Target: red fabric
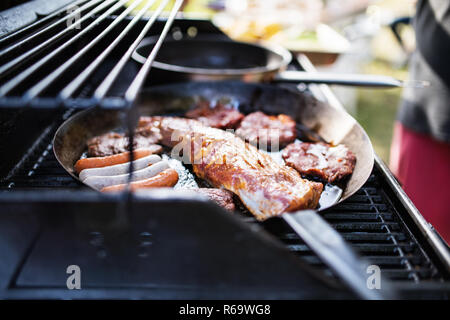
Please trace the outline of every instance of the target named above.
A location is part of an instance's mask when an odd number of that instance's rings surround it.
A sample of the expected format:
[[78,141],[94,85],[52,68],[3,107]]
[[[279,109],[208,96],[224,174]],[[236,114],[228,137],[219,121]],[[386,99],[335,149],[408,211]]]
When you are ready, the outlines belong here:
[[450,144],[437,141],[427,135],[417,133],[405,127],[399,123],[395,123],[394,134],[391,149],[390,168],[402,185],[404,190],[427,221],[433,225],[434,227],[447,242],[450,243]]

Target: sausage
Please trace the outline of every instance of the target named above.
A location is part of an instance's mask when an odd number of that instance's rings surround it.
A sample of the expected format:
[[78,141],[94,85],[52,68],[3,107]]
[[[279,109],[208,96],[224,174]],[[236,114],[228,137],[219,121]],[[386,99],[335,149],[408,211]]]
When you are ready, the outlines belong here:
[[[88,185],[95,189],[100,190],[105,187],[120,184],[126,184],[129,179],[129,174],[121,174],[123,175],[107,176],[91,176],[86,178],[83,182]],[[160,161],[152,165],[143,169],[135,171],[133,173],[132,181],[136,181],[146,179],[152,177],[156,175],[162,171],[169,168],[168,161]]]
[[[79,173],[83,170],[89,168],[96,168],[115,165],[123,163],[129,162],[129,152],[124,152],[118,154],[102,157],[96,157],[84,158],[77,161],[74,166],[75,172]],[[153,154],[152,150],[146,149],[138,149],[133,151],[134,159],[137,159]]]
[[[87,178],[91,176],[111,176],[124,174],[128,173],[130,162],[126,162],[126,163],[103,167],[97,168],[90,168],[82,170],[79,175],[80,180],[83,181]],[[157,155],[150,155],[145,157],[144,157],[137,160],[133,161],[133,171],[139,170],[144,168],[157,162],[161,161],[161,157]]]
[[[173,169],[169,168],[150,178],[138,181],[132,182],[130,184],[130,190],[136,190],[142,188],[152,188],[169,187],[173,187],[177,182],[179,177],[177,171]],[[115,192],[125,190],[128,184],[118,184],[120,185],[115,185],[102,188],[100,192]]]

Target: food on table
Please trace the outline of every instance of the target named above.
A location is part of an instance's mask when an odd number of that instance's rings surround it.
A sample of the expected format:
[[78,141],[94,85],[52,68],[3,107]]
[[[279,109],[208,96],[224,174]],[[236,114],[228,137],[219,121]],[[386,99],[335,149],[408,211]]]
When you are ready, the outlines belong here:
[[[129,149],[129,139],[127,135],[123,133],[110,132],[93,138],[88,141],[88,157],[101,157],[108,156],[128,151]],[[162,151],[162,147],[157,144],[160,139],[160,135],[157,129],[150,126],[145,127],[138,127],[135,133],[133,143],[133,148],[137,149],[142,148],[150,149],[154,153],[159,153]]]
[[258,144],[258,146],[263,150],[265,145],[271,150],[280,148],[294,141],[296,137],[296,123],[292,118],[284,114],[274,115],[267,115],[262,112],[259,111],[248,114],[242,121],[236,132],[237,135],[246,141],[254,145]]
[[208,101],[201,101],[195,109],[186,112],[185,116],[188,118],[196,119],[203,123],[204,125],[216,128],[223,129],[228,129],[235,128],[244,117],[244,115],[237,110],[231,106],[218,103],[212,107]]
[[[100,190],[105,187],[115,185],[122,184],[126,184],[129,180],[129,173],[125,174],[109,176],[90,176],[86,178],[83,182],[88,185],[95,189]],[[167,161],[159,161],[152,165],[140,170],[133,171],[131,181],[136,181],[140,180],[147,179],[156,175],[164,170],[169,168]]]
[[201,188],[197,189],[192,189],[204,195],[217,204],[222,207],[228,210],[232,211],[235,209],[235,205],[233,199],[233,193],[229,191],[224,189],[214,188]]
[[[101,157],[97,157],[83,158],[77,161],[74,166],[75,171],[78,173],[85,169],[92,168],[98,168],[107,166],[111,166],[128,162],[130,161],[129,151],[109,156]],[[154,150],[150,149],[137,149],[133,151],[133,159],[139,159],[145,157],[154,153]]]
[[[177,182],[179,177],[177,171],[173,169],[168,168],[151,177],[141,180],[132,182],[129,184],[131,192],[138,189],[148,188],[152,188],[173,187]],[[101,192],[113,192],[122,191],[126,189],[127,185],[125,182],[124,184],[120,184],[116,185],[108,186],[101,189]]]
[[293,167],[303,176],[315,177],[325,182],[331,183],[340,181],[352,174],[356,163],[356,157],[346,146],[341,144],[336,146],[332,146],[324,143],[315,143],[297,142],[289,145],[283,150],[282,155],[287,165]]
[[[124,174],[128,173],[130,166],[130,162],[125,162],[125,163],[97,168],[90,168],[82,170],[79,174],[80,181],[84,181],[87,178],[91,176],[111,176]],[[133,161],[133,170],[139,170],[149,166],[157,162],[161,161],[161,157],[157,155],[149,155]]]
[[172,139],[173,135],[180,137],[178,141],[180,149],[189,150],[188,155],[193,167],[194,173],[200,178],[204,179],[215,187],[222,187],[236,194],[259,221],[290,211],[317,207],[321,192],[323,188],[323,184],[302,179],[298,172],[287,166],[276,163],[268,154],[245,142],[233,134],[219,129],[204,126],[201,122],[195,120],[171,117],[165,117],[160,122],[160,127],[163,143],[168,141],[170,147],[178,143]]

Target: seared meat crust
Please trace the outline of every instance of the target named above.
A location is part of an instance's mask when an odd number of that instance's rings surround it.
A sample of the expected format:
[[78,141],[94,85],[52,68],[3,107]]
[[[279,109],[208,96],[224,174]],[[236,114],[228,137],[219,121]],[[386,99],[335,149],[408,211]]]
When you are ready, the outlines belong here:
[[245,116],[237,110],[229,106],[224,105],[219,103],[213,107],[210,106],[209,102],[203,101],[194,109],[189,111],[185,115],[187,118],[196,119],[204,124],[204,125],[216,128],[223,129],[228,129],[235,128]]
[[[90,139],[87,143],[88,145],[88,156],[93,157],[99,157],[108,156],[128,151],[129,145],[129,141],[128,136],[122,133],[111,132]],[[151,149],[154,153],[159,153],[162,151],[162,147],[157,144],[161,138],[158,128],[146,127],[138,127],[135,132],[133,143],[134,149],[143,148]]]
[[296,122],[290,117],[288,115],[280,114],[276,116],[267,115],[262,112],[258,111],[249,114],[244,118],[236,131],[236,135],[240,137],[244,140],[254,145],[258,144],[262,148],[262,146],[266,146],[271,150],[284,147],[286,145],[294,141],[296,137]]
[[211,200],[218,204],[220,206],[226,209],[231,211],[235,210],[235,205],[233,200],[233,196],[232,192],[229,191],[224,189],[214,188],[200,188],[194,190],[206,196]]
[[287,165],[293,167],[303,176],[319,178],[322,181],[331,183],[340,181],[352,174],[356,163],[356,157],[346,146],[340,145],[333,147],[331,145],[323,143],[308,143],[304,142],[300,143],[296,142],[289,145],[283,150],[282,155]]
[[[218,188],[222,187],[236,194],[257,219],[262,220],[291,211],[317,207],[321,192],[323,187],[321,183],[312,182],[301,178],[297,171],[287,166],[278,164],[266,153],[261,151],[229,132],[205,126],[199,121],[188,119],[168,117],[160,121],[160,128],[164,143],[170,146],[176,146],[178,150],[183,149],[183,157],[192,163],[194,172],[198,177],[206,180],[213,186]],[[178,141],[172,141],[174,136],[180,137]]]

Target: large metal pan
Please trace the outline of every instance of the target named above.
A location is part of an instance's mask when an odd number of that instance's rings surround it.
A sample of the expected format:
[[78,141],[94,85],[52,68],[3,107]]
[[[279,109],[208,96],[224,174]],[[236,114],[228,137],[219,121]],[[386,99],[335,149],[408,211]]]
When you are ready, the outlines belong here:
[[[165,76],[175,82],[190,81],[239,80],[249,82],[271,81],[276,82],[307,83],[322,83],[355,86],[378,87],[401,87],[406,85],[421,86],[425,84],[419,81],[405,82],[388,76],[378,75],[344,74],[322,73],[312,73],[300,71],[285,71],[292,58],[291,53],[282,47],[274,44],[255,44],[233,41],[224,37],[203,35],[192,38],[185,38],[177,40],[167,36],[152,66],[153,70],[152,76],[156,77],[154,70],[160,71],[159,76]],[[155,37],[144,38],[132,55],[134,60],[143,64],[157,40]]]
[[[277,114],[282,113],[290,115],[300,124],[329,142],[346,144],[357,156],[356,167],[345,188],[341,197],[328,205],[331,206],[346,199],[353,194],[365,183],[372,171],[374,155],[371,143],[367,135],[358,123],[348,114],[316,99],[310,94],[301,92],[294,88],[284,88],[270,85],[254,84],[245,84],[241,82],[189,82],[155,87],[142,92],[137,108],[140,115],[180,114],[194,106],[197,99],[205,99],[212,100],[227,99],[244,113],[260,110],[267,113]],[[283,214],[281,216],[292,228],[345,282],[362,299],[378,299],[386,297],[387,291],[382,295],[366,287],[366,271],[367,263],[360,259],[342,237],[315,212],[309,210]],[[74,178],[78,179],[74,172],[74,165],[86,148],[86,141],[92,137],[113,130],[125,130],[122,114],[118,111],[93,108],[76,114],[63,123],[56,133],[53,144],[56,157],[60,163]],[[384,289],[388,288],[388,283],[384,280]],[[165,194],[170,198],[170,192]]]
[[[334,108],[325,103],[319,101],[309,94],[300,92],[296,89],[262,84],[246,84],[239,82],[193,82],[160,86],[145,90],[141,94],[137,108],[140,115],[157,115],[171,113],[182,113],[195,105],[195,101],[201,98],[212,100],[227,99],[232,101],[243,113],[247,113],[258,110],[273,114],[283,113],[292,116],[298,123],[319,136],[328,142],[345,144],[356,155],[357,161],[354,172],[346,184],[340,198],[321,209],[328,207],[346,199],[356,192],[367,180],[372,170],[374,159],[374,153],[370,140],[360,125],[346,112]],[[113,130],[125,130],[121,111],[93,108],[74,115],[61,125],[54,138],[54,150],[56,157],[61,164],[74,178],[78,179],[74,171],[74,164],[86,149],[86,142],[89,138]]]

